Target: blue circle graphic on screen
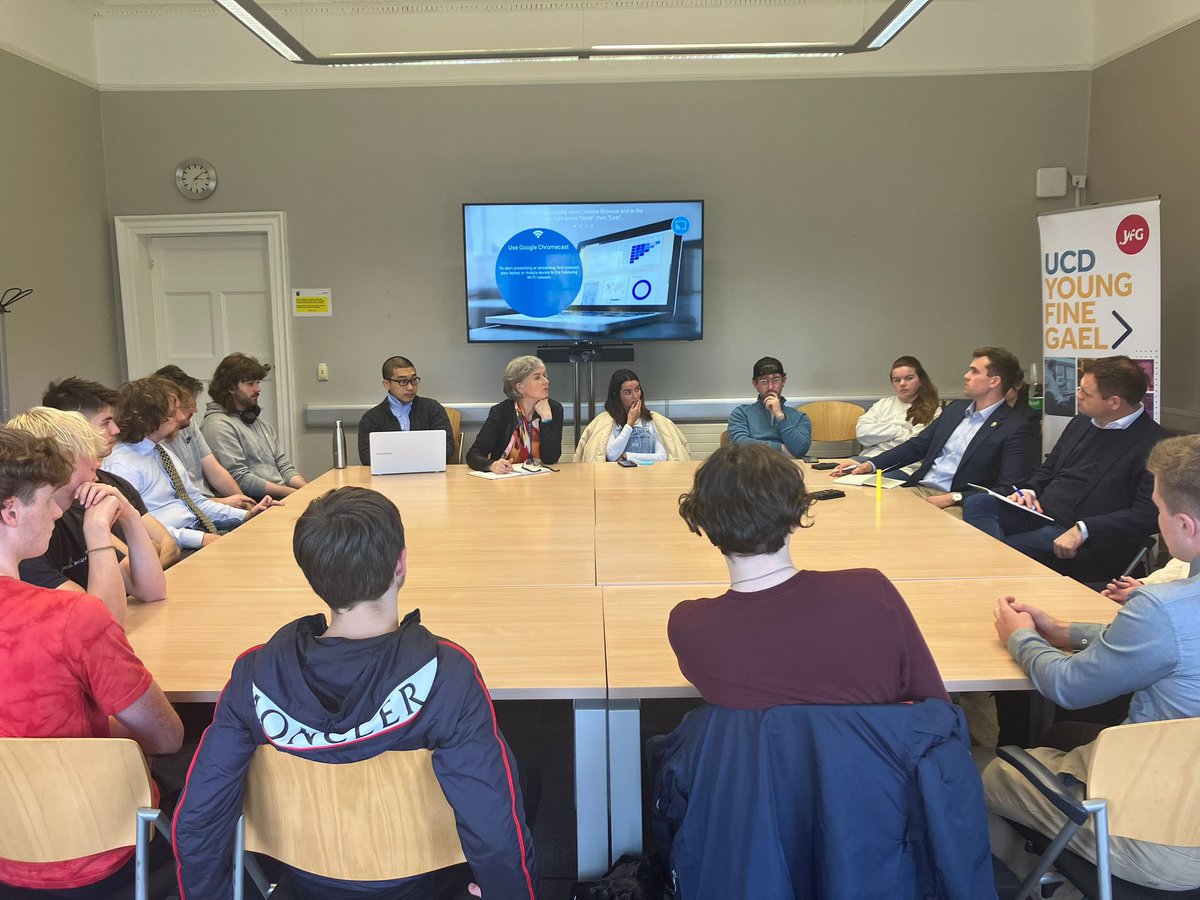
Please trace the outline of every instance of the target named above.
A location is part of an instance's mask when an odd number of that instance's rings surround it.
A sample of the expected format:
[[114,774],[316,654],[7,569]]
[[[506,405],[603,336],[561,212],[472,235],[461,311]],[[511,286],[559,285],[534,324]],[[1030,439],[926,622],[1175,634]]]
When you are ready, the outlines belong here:
[[672,222],[672,229],[675,234],[680,235],[686,234],[690,228],[690,222],[687,217],[681,215],[674,218]]
[[644,279],[640,279],[633,285],[632,292],[633,298],[639,301],[644,300],[650,295],[652,288],[650,282]]
[[580,254],[572,242],[558,232],[549,229],[535,228],[521,231],[505,242],[496,259],[495,272],[497,286],[505,302],[516,311],[532,317],[543,318],[562,312],[574,301],[582,286],[583,272]]

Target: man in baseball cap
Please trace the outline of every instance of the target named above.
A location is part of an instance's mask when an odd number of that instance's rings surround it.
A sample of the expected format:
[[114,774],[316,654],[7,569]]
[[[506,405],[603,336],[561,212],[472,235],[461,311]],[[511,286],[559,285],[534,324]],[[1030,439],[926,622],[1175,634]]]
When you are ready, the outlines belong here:
[[783,392],[787,378],[782,364],[777,358],[766,356],[754,363],[752,382],[759,395],[755,402],[736,407],[729,416],[728,430],[731,443],[761,443],[782,451],[792,457],[801,458],[808,452],[811,442],[811,423],[807,415],[787,405]]

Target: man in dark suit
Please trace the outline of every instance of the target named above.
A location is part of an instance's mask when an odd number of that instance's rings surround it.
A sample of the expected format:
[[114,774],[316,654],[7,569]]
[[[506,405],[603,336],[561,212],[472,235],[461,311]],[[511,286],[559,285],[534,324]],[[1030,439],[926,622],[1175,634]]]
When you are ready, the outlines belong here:
[[421,379],[417,376],[415,367],[409,359],[401,356],[393,356],[382,365],[383,385],[389,394],[381,403],[366,412],[360,420],[358,430],[358,445],[360,464],[370,466],[370,433],[382,431],[403,431],[444,430],[446,434],[446,448],[447,462],[453,462],[455,445],[453,430],[444,407],[437,401],[417,395]]
[[1086,366],[1077,394],[1078,413],[1067,426],[1045,463],[1029,479],[1012,482],[1013,493],[1003,491],[1013,503],[1042,513],[1055,521],[1050,521],[986,495],[970,496],[965,505],[963,519],[1046,565],[1084,581],[1105,581],[1114,577],[1137,552],[1141,542],[1155,532],[1157,513],[1152,498],[1153,478],[1144,465],[1153,446],[1168,435],[1145,411],[1141,403],[1149,382],[1142,368],[1126,356],[1115,356],[1094,360]]
[[910,440],[861,464],[846,463],[834,470],[833,474],[866,474],[876,470],[905,466],[920,460],[920,465],[904,484],[915,489],[932,504],[946,510],[961,505],[971,483],[1007,492],[1015,482],[1027,479],[1036,461],[1036,432],[1029,419],[1012,411],[1005,401],[1005,395],[1021,375],[1021,366],[1014,354],[1002,348],[984,347],[974,350],[972,362],[964,376],[964,393],[968,399],[950,403],[939,418]]

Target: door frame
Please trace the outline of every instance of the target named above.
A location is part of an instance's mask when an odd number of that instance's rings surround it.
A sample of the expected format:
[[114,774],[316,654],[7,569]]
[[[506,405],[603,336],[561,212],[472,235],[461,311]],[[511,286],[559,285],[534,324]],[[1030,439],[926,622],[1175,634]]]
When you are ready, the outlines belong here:
[[123,325],[125,378],[139,377],[156,367],[143,358],[138,311],[153,303],[151,280],[150,240],[154,237],[175,237],[221,235],[260,235],[265,236],[276,393],[279,410],[277,417],[280,444],[296,454],[296,408],[294,402],[294,378],[292,358],[292,329],[286,236],[286,214],[281,211],[264,212],[123,216],[114,217],[119,283],[118,309]]

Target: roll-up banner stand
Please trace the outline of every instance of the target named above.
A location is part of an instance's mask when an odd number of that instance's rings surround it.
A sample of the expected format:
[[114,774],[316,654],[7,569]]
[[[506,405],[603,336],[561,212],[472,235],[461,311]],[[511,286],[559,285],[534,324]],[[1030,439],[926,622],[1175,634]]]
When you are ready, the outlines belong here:
[[1138,362],[1148,374],[1149,390],[1142,404],[1156,421],[1160,419],[1161,272],[1160,261],[1160,197],[1039,214],[1044,372],[1043,451],[1049,452],[1076,411],[1076,390],[1088,360],[1122,354]]

